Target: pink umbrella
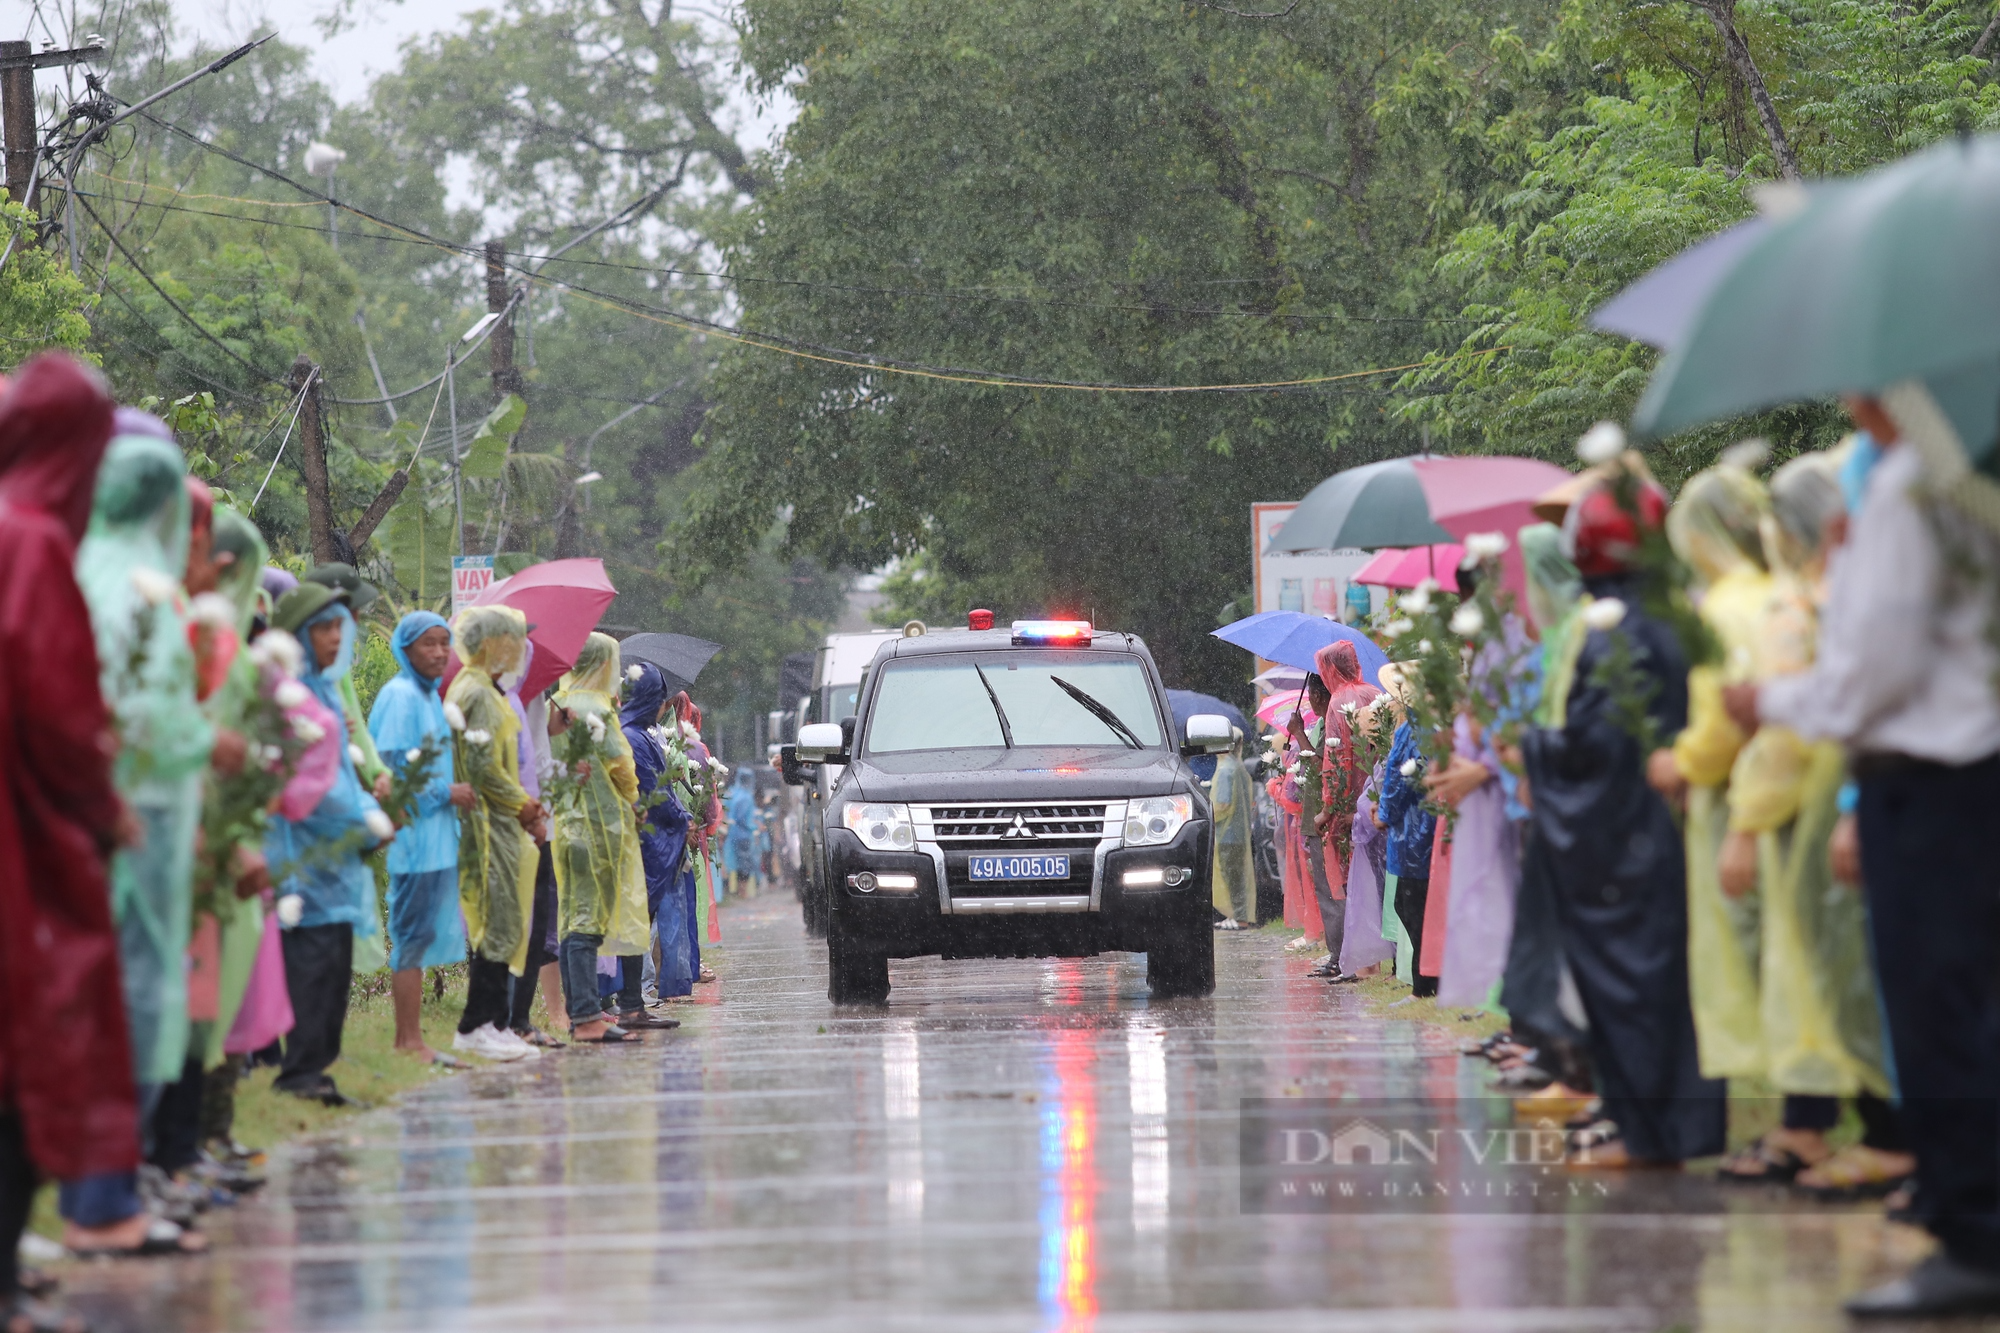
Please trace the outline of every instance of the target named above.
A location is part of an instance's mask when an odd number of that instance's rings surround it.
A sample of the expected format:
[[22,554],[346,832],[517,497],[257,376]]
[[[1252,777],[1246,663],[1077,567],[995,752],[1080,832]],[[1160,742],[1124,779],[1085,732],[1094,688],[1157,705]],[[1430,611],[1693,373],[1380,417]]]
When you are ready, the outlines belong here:
[[1259,720],[1276,729],[1283,730],[1294,711],[1301,712],[1304,723],[1310,727],[1317,719],[1317,715],[1308,704],[1301,704],[1301,689],[1294,688],[1289,690],[1281,690],[1271,695],[1257,708],[1255,715]]
[[532,626],[529,637],[535,649],[529,671],[520,691],[523,700],[532,699],[571,666],[584,643],[617,593],[598,558],[574,558],[534,564],[507,578],[498,580],[472,599],[471,605],[508,605],[523,612]]
[[[1531,508],[1536,499],[1572,478],[1569,471],[1540,459],[1508,456],[1417,457],[1411,463],[1427,501],[1432,521],[1460,539],[1475,533],[1500,532],[1509,543],[1502,561],[1503,585],[1520,597],[1525,595],[1526,581],[1516,539],[1520,527],[1539,521]],[[1450,587],[1449,580],[1440,575],[1440,582]]]
[[1456,543],[1441,543],[1426,547],[1385,549],[1353,576],[1354,583],[1395,588],[1415,588],[1428,578],[1449,590],[1456,589],[1456,572],[1463,557],[1463,546]]

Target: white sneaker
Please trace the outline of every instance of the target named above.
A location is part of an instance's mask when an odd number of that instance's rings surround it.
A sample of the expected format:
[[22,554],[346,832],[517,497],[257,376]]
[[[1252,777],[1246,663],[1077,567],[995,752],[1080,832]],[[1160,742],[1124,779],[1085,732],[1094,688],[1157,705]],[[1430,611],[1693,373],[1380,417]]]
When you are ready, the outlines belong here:
[[510,1062],[522,1059],[525,1042],[517,1046],[505,1041],[491,1023],[468,1033],[459,1033],[454,1036],[452,1049],[498,1062]]
[[495,1025],[495,1032],[501,1040],[517,1048],[521,1053],[520,1058],[527,1060],[541,1059],[542,1051],[527,1041],[510,1028],[500,1029]]

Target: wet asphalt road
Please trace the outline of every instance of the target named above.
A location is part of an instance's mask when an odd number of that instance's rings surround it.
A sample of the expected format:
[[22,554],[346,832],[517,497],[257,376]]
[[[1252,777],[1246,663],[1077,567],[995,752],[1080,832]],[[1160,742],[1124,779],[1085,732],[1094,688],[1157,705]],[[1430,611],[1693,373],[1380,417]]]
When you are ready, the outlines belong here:
[[1838,1298],[1908,1263],[1923,1242],[1868,1210],[1591,1215],[1244,1215],[1239,1187],[1239,1107],[1244,1097],[1458,1097],[1478,1094],[1483,1079],[1449,1030],[1365,1013],[1358,997],[1303,978],[1307,963],[1261,932],[1217,937],[1219,988],[1211,1000],[1150,1003],[1139,955],[1067,961],[898,961],[886,1009],[835,1010],[825,1001],[825,948],[805,938],[788,898],[728,907],[714,1002],[677,1009],[687,1025],[636,1047],[567,1051],[534,1065],[457,1076],[351,1123],[343,1137],[278,1152],[264,1194],[212,1224],[217,1253],[202,1261],[91,1265],[68,1273],[72,1301],[105,1328],[125,1330],[936,1330],[1105,1330],[1614,1330],[1839,1328]]

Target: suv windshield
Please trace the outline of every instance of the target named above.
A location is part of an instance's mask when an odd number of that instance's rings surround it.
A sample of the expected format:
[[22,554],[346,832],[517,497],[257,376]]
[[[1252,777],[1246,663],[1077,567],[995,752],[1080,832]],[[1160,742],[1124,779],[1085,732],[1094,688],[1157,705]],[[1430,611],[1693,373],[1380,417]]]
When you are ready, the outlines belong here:
[[871,755],[926,750],[1037,746],[1151,748],[1162,745],[1161,727],[1149,679],[1138,658],[1066,651],[1041,652],[1003,651],[928,656],[882,665],[882,680],[869,715],[865,749]]

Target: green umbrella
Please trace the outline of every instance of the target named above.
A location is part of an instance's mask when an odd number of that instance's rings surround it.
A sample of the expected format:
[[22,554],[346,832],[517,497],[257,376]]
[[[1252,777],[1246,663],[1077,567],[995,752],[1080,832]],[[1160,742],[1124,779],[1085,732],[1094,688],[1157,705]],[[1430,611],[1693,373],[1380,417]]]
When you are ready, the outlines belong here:
[[1809,203],[1744,248],[1653,376],[1634,416],[1635,433],[1653,438],[1744,412],[1846,392],[1874,392],[1906,380],[1924,380],[1976,463],[1993,451],[2000,390],[2000,135],[1950,140],[1861,176],[1816,187]]

